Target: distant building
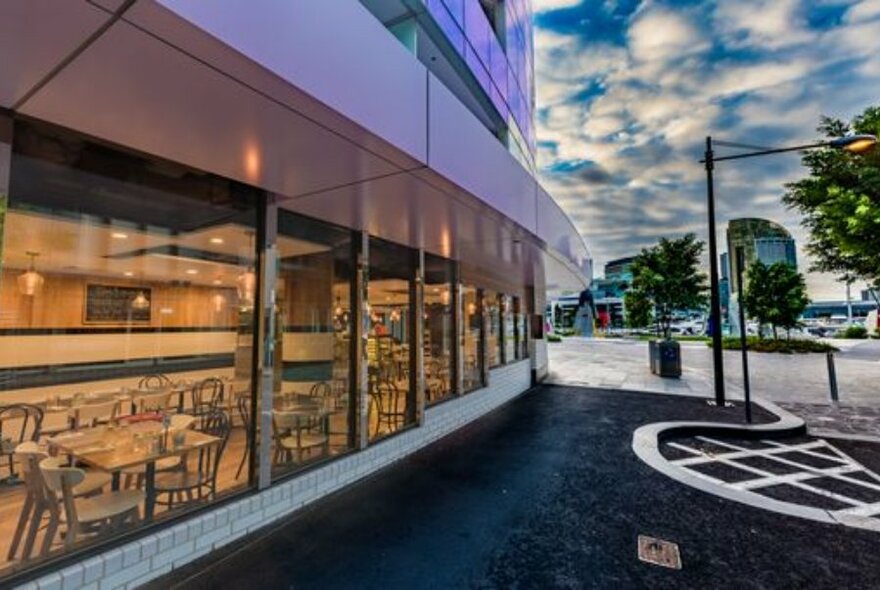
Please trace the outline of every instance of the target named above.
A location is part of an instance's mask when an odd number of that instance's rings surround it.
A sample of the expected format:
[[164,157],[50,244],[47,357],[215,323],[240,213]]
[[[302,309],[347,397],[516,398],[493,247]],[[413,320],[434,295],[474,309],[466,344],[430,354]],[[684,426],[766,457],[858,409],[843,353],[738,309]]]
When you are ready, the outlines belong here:
[[730,279],[730,268],[729,253],[726,252],[721,254],[720,259],[720,271],[722,279]]
[[[838,319],[842,320],[847,318],[847,302],[844,300],[829,300],[825,301],[815,301],[810,303],[805,310],[802,317],[806,320],[821,319]],[[873,300],[851,301],[853,318],[866,318],[871,311],[877,309],[877,304]]]
[[728,268],[731,293],[739,293],[739,287],[737,279],[738,267],[735,252],[738,247],[742,247],[744,251],[745,263],[743,270],[743,277],[747,274],[749,266],[757,260],[768,265],[783,261],[796,269],[797,265],[795,242],[790,233],[779,224],[769,220],[754,218],[741,218],[730,221],[727,228],[728,258]]
[[631,283],[633,279],[632,266],[636,257],[626,257],[608,262],[604,267],[605,271],[604,274],[606,280],[613,280]]

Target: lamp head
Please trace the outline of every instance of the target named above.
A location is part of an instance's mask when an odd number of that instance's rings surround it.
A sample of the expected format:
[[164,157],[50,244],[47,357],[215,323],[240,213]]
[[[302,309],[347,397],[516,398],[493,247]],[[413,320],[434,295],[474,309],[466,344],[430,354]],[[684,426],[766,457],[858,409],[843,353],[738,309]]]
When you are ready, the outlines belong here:
[[848,151],[852,153],[862,153],[874,147],[877,143],[877,136],[866,134],[859,134],[845,136],[831,141],[830,145],[835,148]]

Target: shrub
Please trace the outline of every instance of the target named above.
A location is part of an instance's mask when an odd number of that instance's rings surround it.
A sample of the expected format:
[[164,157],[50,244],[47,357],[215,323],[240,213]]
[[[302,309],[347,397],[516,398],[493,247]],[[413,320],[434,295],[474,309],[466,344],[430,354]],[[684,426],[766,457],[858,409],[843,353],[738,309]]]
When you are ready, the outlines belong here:
[[[756,336],[748,336],[747,341],[748,350],[755,352],[760,352],[790,354],[795,353],[821,353],[838,351],[837,348],[824,342],[804,339],[761,339]],[[723,350],[740,350],[740,337],[726,337],[723,341]],[[711,347],[711,341],[706,344]]]
[[560,335],[556,334],[548,334],[546,337],[547,341],[551,343],[555,343],[562,342],[562,338]]
[[856,325],[848,326],[848,327],[840,333],[838,337],[846,339],[864,339],[868,338],[868,329],[864,326]]

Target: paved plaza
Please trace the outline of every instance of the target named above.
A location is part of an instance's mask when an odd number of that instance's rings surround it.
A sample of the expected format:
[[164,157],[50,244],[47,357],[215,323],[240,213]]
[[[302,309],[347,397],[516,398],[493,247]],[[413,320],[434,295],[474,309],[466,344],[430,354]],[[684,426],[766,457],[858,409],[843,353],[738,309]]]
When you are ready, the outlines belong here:
[[[656,392],[713,396],[712,350],[703,342],[682,342],[683,376],[679,379],[664,379],[651,374],[648,367],[648,342],[634,340],[569,337],[558,343],[550,343],[549,350],[551,373],[549,380],[556,383]],[[749,353],[752,394],[776,402],[800,404],[827,404],[830,400],[827,360],[824,354],[784,354]],[[840,349],[835,358],[841,405],[880,407],[880,340],[850,340],[832,342]],[[742,399],[742,368],[740,351],[724,351],[726,389],[731,399]]]

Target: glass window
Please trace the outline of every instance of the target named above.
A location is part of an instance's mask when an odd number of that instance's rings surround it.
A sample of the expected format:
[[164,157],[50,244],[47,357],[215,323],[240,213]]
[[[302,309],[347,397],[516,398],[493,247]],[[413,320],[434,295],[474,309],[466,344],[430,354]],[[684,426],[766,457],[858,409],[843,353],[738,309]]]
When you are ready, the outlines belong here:
[[275,394],[273,413],[273,465],[276,470],[291,470],[348,450],[354,447],[354,411],[350,356],[352,327],[351,301],[353,274],[353,251],[350,231],[281,210],[278,217],[278,281],[276,290],[278,339],[275,350]]
[[496,293],[488,290],[484,292],[483,300],[484,310],[487,320],[487,332],[486,336],[487,344],[487,362],[490,369],[503,364],[503,341],[501,333],[502,325],[500,303],[500,296]]
[[462,285],[461,290],[461,296],[463,333],[462,337],[463,371],[462,379],[464,392],[471,391],[484,386],[483,379],[483,349],[482,345],[483,333],[483,324],[481,302],[478,290],[472,286]]
[[414,251],[402,246],[370,237],[369,250],[369,266],[368,297],[370,316],[367,351],[370,401],[368,411],[369,436],[371,440],[393,433],[415,422],[415,401],[412,373],[414,355],[411,346],[413,330],[413,302],[416,259]]
[[504,350],[503,359],[503,363],[509,363],[514,361],[516,357],[516,344],[515,321],[513,302],[513,298],[508,295],[501,295],[501,306],[503,326],[502,330],[503,350]]
[[433,255],[425,254],[424,307],[424,359],[426,398],[427,404],[449,397],[454,391],[453,387],[455,339],[453,325],[452,287],[453,277],[453,262]]
[[[74,550],[135,528],[135,516],[151,521],[186,511],[248,484],[253,409],[252,386],[254,306],[258,296],[255,219],[263,194],[244,185],[171,163],[109,147],[88,138],[42,124],[18,122],[15,129],[8,208],[5,212],[0,283],[0,421],[3,470],[26,485],[9,486],[0,493],[0,506],[5,522],[28,530],[35,516],[24,509],[29,494],[48,488],[67,501],[54,516],[47,514],[34,543],[2,534],[0,554],[10,568],[64,552],[70,542]],[[82,520],[72,496],[85,492],[107,526],[87,534],[70,533],[70,522]],[[174,447],[199,444],[183,461]],[[50,535],[47,554],[41,551],[46,534]]]

